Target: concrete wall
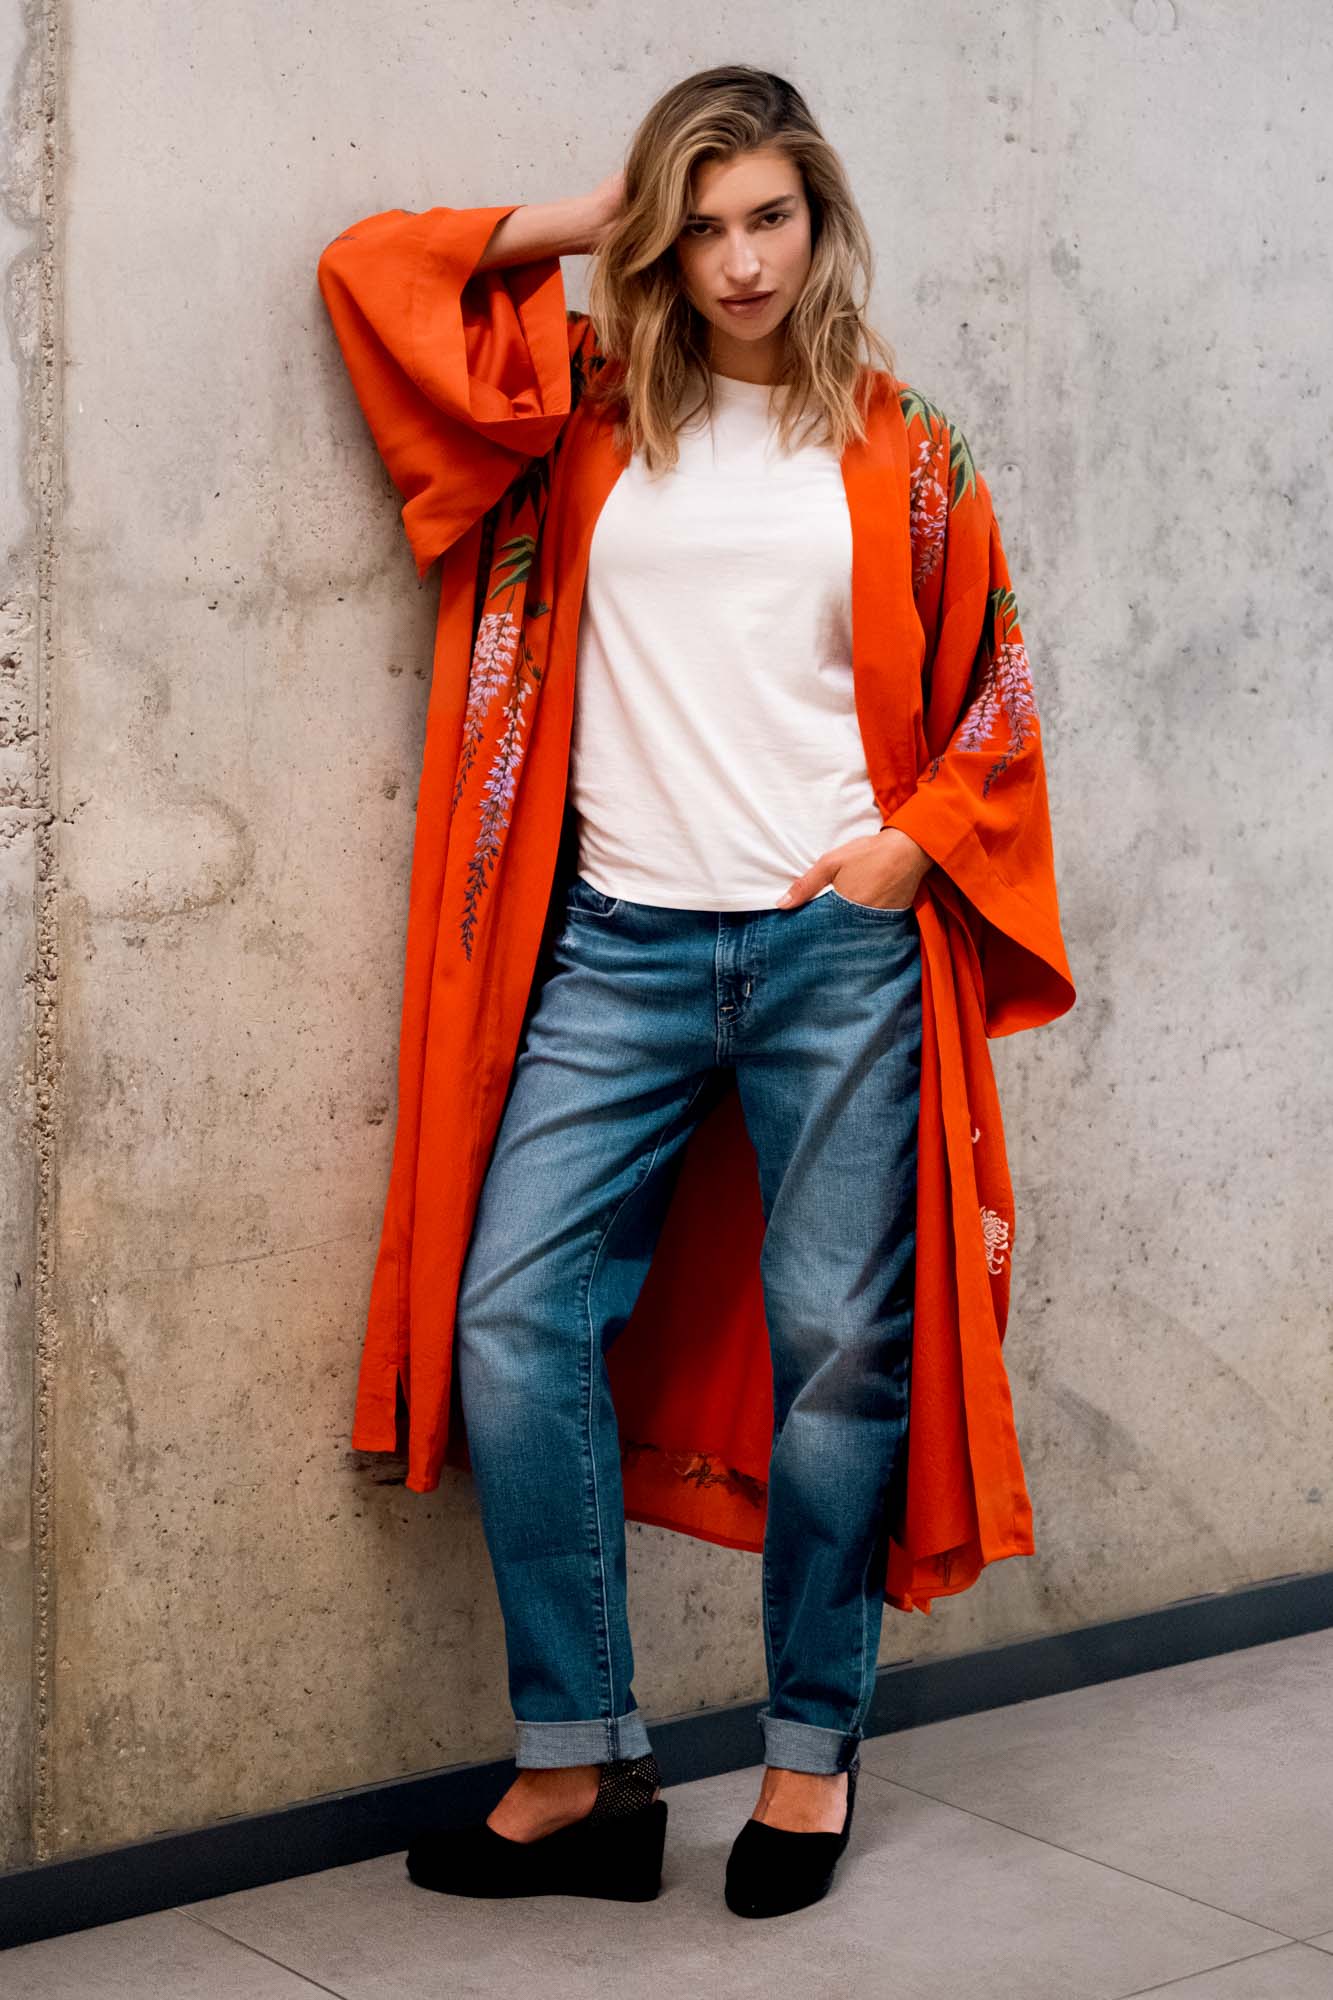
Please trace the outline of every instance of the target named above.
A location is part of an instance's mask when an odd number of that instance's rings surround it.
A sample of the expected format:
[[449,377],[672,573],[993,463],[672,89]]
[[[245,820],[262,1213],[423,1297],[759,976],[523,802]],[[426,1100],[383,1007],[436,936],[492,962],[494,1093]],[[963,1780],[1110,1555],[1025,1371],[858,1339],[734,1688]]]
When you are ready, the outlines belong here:
[[[9,0],[0,30],[8,75],[1,509],[8,557],[0,635],[1,1118],[5,1147],[0,1529],[0,1863],[11,1866],[511,1748],[500,1620],[468,1479],[410,1496],[395,1462],[348,1449],[353,1386],[392,1139],[401,945],[437,578],[422,590],[314,286],[319,249],[376,208],[546,199],[602,178],[656,91],[703,63],[748,58],[794,77],[846,157],[879,249],[878,317],[907,375],[962,423],[996,496],[1044,713],[1062,897],[1081,1005],[1051,1030],[995,1044],[1019,1210],[1009,1362],[1040,1548],[911,1624],[888,1612],[881,1658],[956,1652],[1333,1562],[1328,1165],[1328,883],[1330,46],[1321,5],[1133,0],[725,9],[457,0],[442,8]],[[650,1716],[763,1693],[758,1558],[630,1526],[637,1691]]]

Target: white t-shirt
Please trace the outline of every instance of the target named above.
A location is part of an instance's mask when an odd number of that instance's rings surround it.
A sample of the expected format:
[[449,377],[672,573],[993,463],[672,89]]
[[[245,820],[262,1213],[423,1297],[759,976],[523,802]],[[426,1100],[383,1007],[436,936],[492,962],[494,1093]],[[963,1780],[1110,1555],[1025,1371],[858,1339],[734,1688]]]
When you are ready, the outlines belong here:
[[[712,434],[703,410],[679,432],[680,463],[652,478],[637,453],[618,478],[600,512],[593,534],[579,630],[570,772],[580,873],[607,895],[668,907],[714,910],[768,908],[825,849],[881,827],[855,711],[851,657],[851,526],[838,456],[828,445],[805,443],[781,453],[767,387],[714,374],[717,406]],[[693,407],[700,390],[692,387],[681,409]]]

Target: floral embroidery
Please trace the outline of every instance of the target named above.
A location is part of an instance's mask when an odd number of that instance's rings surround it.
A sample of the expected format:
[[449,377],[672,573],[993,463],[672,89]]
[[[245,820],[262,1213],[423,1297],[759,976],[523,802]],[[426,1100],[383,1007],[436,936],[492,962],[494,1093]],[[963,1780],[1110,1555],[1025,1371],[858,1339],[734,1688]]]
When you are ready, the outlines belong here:
[[950,501],[942,473],[940,445],[950,431],[942,412],[916,391],[903,384],[898,399],[909,432],[914,421],[922,426],[925,434],[917,439],[915,461],[911,467],[909,489],[909,516],[912,562],[912,588],[915,596],[938,567],[944,553]]
[[[926,433],[916,440],[916,458],[911,470],[909,503],[912,556],[912,587],[915,595],[939,566],[945,552],[948,516],[966,493],[977,490],[977,474],[971,451],[963,432],[950,423],[938,406],[905,384],[899,392],[900,406],[909,429],[915,421]],[[945,444],[948,452],[947,466],[943,463]]]
[[[540,685],[541,673],[528,638],[529,621],[549,613],[549,604],[524,602],[527,584],[539,560],[541,531],[554,459],[563,445],[563,432],[550,452],[528,460],[483,520],[478,601],[475,609],[466,706],[451,810],[457,812],[490,734],[495,736],[481,786],[478,825],[467,875],[460,937],[470,959],[479,903],[493,875],[508,826],[530,729],[527,704]],[[974,694],[949,749],[990,749],[1001,726],[1007,731],[1006,746],[986,776],[981,796],[1025,745],[1036,719],[1031,680],[1011,590],[994,590],[973,670]],[[916,594],[944,561],[949,515],[965,496],[979,490],[976,469],[967,440],[934,403],[901,383],[898,396],[905,420],[921,426],[910,476],[909,503],[913,590]],[[590,320],[570,309],[567,322],[585,321],[570,351],[570,411],[576,410],[588,378],[605,364]],[[936,777],[943,758],[935,757],[922,780]],[[485,608],[496,597],[504,599],[498,609]],[[496,537],[509,532],[494,556]]]
[[[971,699],[946,751],[932,758],[920,782],[936,778],[947,753],[1004,748],[985,776],[980,796],[986,797],[994,781],[1023,750],[1037,721],[1033,684],[1012,588],[993,589],[971,676]],[[910,511],[912,552],[912,588],[916,595],[945,556],[949,515],[967,493],[979,492],[976,468],[967,440],[934,403],[904,384],[898,396],[906,423],[920,425],[926,435],[916,438],[916,460],[910,474]],[[943,464],[945,440],[949,449],[947,474]]]
[[1035,701],[1027,653],[1018,628],[1016,603],[1012,588],[998,587],[990,593],[989,609],[978,657],[981,662],[981,683],[955,734],[955,746],[962,751],[989,747],[1001,716],[1008,735],[1008,747],[987,773],[981,796],[986,797],[993,782],[1023,749],[1036,719]]
[[945,754],[955,751],[988,750],[1004,739],[1004,753],[990,766],[980,792],[985,799],[994,781],[1023,750],[1037,726],[1037,713],[1028,657],[1018,624],[1015,595],[1010,587],[998,587],[990,593],[987,612],[969,684],[976,690],[946,749],[933,758],[921,782],[936,778]]
[[[525,591],[539,560],[541,530],[554,459],[563,444],[563,431],[550,452],[528,459],[505,492],[483,518],[478,584],[489,586],[475,606],[467,698],[451,812],[456,814],[489,732],[496,732],[481,788],[477,831],[468,868],[460,935],[465,953],[470,960],[480,898],[488,887],[509,825],[522,761],[529,735],[527,705],[543,678],[528,636],[531,621],[550,613],[549,603],[526,604]],[[577,408],[588,375],[604,364],[589,320],[570,353],[570,410]],[[511,531],[494,554],[497,533]],[[496,597],[504,600],[499,609],[484,609]],[[584,316],[569,310],[567,324]]]
[[939,406],[904,384],[899,399],[904,419],[910,425],[914,419],[924,425],[932,445],[937,445],[947,436],[949,443],[949,461],[950,483],[949,510],[953,509],[967,492],[977,490],[977,474],[970,448],[963,433],[947,419]]
[[519,629],[510,610],[488,612],[481,618],[473,650],[469,678],[468,700],[463,723],[463,737],[453,803],[456,808],[475,755],[491,700],[508,678],[519,637]]
[[917,445],[917,458],[910,475],[910,525],[912,556],[912,587],[915,594],[938,566],[944,551],[948,508],[946,490],[937,475],[935,442],[929,438],[922,438]]
[[[461,938],[466,955],[470,958],[478,901],[497,859],[509,821],[526,740],[524,706],[542,677],[527,637],[526,619],[515,615],[514,598],[521,595],[533,567],[537,546],[535,535],[522,532],[503,542],[489,599],[503,594],[507,600],[499,611],[483,611],[476,621],[458,766],[451,811],[456,811],[494,710],[499,708],[499,733],[482,787],[478,826],[468,870]],[[526,614],[530,617],[547,612],[548,606],[539,603]]]
[[983,1205],[980,1212],[987,1257],[987,1268],[992,1275],[999,1275],[1002,1269],[1004,1256],[1009,1249],[1009,1225],[997,1212]]

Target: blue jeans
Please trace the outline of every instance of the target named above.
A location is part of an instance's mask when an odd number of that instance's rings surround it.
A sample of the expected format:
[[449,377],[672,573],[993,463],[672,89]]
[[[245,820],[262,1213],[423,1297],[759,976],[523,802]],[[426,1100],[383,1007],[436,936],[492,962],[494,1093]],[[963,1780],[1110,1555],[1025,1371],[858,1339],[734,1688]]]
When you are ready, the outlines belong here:
[[619,1430],[604,1359],[641,1291],[688,1136],[734,1075],[755,1154],[765,1223],[760,1269],[773,1364],[775,1415],[761,1571],[769,1705],[759,1712],[765,1764],[814,1773],[839,1772],[853,1760],[873,1692],[883,1614],[890,1490],[905,1468],[913,1312],[921,989],[920,938],[914,912],[862,906],[829,889],[794,910],[693,911],[611,898],[577,875],[567,889],[562,928],[513,1070],[459,1285],[454,1358],[482,1522],[503,1613],[519,1767],[585,1764],[645,1754],[651,1742],[633,1694]]

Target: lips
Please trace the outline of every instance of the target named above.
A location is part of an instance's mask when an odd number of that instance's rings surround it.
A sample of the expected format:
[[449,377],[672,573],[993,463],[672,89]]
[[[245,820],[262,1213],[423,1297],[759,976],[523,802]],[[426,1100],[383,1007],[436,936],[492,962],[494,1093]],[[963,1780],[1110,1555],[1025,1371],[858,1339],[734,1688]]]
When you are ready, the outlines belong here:
[[761,302],[769,298],[774,294],[770,291],[760,293],[730,297],[723,297],[719,302],[725,305],[747,305]]

